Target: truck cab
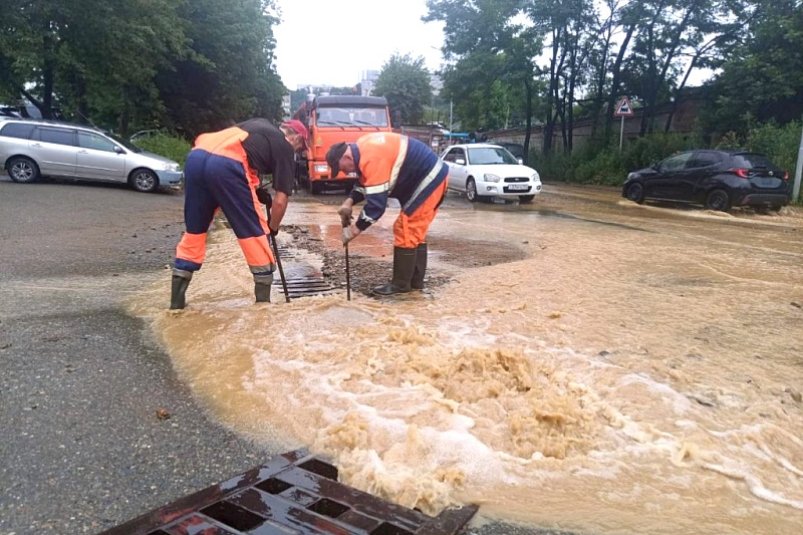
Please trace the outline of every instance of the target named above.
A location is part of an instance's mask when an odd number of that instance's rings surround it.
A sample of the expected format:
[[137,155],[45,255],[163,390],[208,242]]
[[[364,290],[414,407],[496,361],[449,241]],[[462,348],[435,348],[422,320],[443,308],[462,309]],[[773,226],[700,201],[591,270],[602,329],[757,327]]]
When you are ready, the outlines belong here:
[[307,124],[310,134],[310,143],[306,155],[298,168],[299,174],[298,178],[299,182],[308,186],[311,193],[319,193],[326,185],[344,188],[348,191],[356,181],[356,175],[347,176],[341,172],[338,176],[333,177],[325,158],[327,152],[332,145],[341,142],[354,142],[360,137],[368,133],[392,131],[390,116],[387,100],[383,97],[358,96],[354,95],[317,96],[308,106],[306,112]]

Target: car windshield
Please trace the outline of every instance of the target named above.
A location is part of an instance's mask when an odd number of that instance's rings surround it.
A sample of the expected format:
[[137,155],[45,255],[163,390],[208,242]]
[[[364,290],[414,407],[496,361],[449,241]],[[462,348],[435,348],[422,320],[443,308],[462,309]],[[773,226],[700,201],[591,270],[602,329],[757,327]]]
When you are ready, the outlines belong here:
[[750,169],[756,168],[771,169],[777,169],[777,167],[764,155],[752,153],[742,153],[733,155],[733,162],[735,167],[738,167]]
[[103,133],[105,135],[132,152],[139,153],[143,151],[142,149],[133,144],[129,141],[110,133]]
[[469,163],[473,165],[482,165],[509,164],[518,165],[517,159],[505,149],[501,147],[478,147],[476,148],[468,148],[468,153]]
[[384,108],[362,107],[358,108],[350,107],[321,107],[316,110],[317,124],[320,126],[358,126],[381,127],[387,127],[388,123],[387,119],[387,115]]

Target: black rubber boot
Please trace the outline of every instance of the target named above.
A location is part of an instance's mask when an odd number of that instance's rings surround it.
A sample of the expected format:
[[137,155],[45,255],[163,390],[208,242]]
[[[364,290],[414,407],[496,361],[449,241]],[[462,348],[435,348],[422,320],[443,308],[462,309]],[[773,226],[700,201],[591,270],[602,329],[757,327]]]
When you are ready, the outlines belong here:
[[424,278],[427,266],[427,260],[428,252],[426,243],[420,243],[416,250],[416,258],[411,283],[411,289],[420,290],[424,288]]
[[192,272],[173,268],[170,310],[180,309],[184,309],[186,305],[186,299],[185,294],[193,274]]
[[385,296],[400,293],[408,293],[411,289],[411,282],[416,261],[416,248],[408,248],[394,247],[393,277],[391,282],[373,289],[374,294]]
[[254,290],[256,301],[257,303],[264,302],[270,302],[270,293],[273,280],[273,273],[266,274],[254,275]]

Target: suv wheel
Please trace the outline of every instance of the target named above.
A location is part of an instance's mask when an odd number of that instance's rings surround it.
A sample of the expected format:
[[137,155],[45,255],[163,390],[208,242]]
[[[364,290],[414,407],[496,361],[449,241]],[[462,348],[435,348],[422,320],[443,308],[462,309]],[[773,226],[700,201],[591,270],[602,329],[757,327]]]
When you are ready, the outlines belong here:
[[726,191],[721,189],[715,189],[708,194],[705,205],[710,210],[726,212],[730,209],[731,205],[730,197]]
[[520,203],[524,204],[528,204],[532,202],[535,197],[535,195],[520,195],[519,198]]
[[159,184],[158,178],[153,171],[146,169],[136,169],[130,174],[129,183],[133,189],[140,192],[147,193],[154,192],[157,188]]
[[7,168],[9,176],[14,182],[23,183],[29,183],[36,182],[40,177],[40,171],[35,162],[25,157],[18,156],[10,159],[7,164]]

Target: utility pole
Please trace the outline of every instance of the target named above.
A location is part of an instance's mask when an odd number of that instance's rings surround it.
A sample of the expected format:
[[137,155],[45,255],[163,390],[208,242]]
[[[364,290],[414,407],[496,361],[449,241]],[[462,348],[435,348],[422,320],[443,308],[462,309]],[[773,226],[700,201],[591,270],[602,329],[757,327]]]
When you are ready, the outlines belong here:
[[453,117],[453,101],[454,100],[450,99],[450,103],[449,124],[449,144],[451,144],[452,137]]

